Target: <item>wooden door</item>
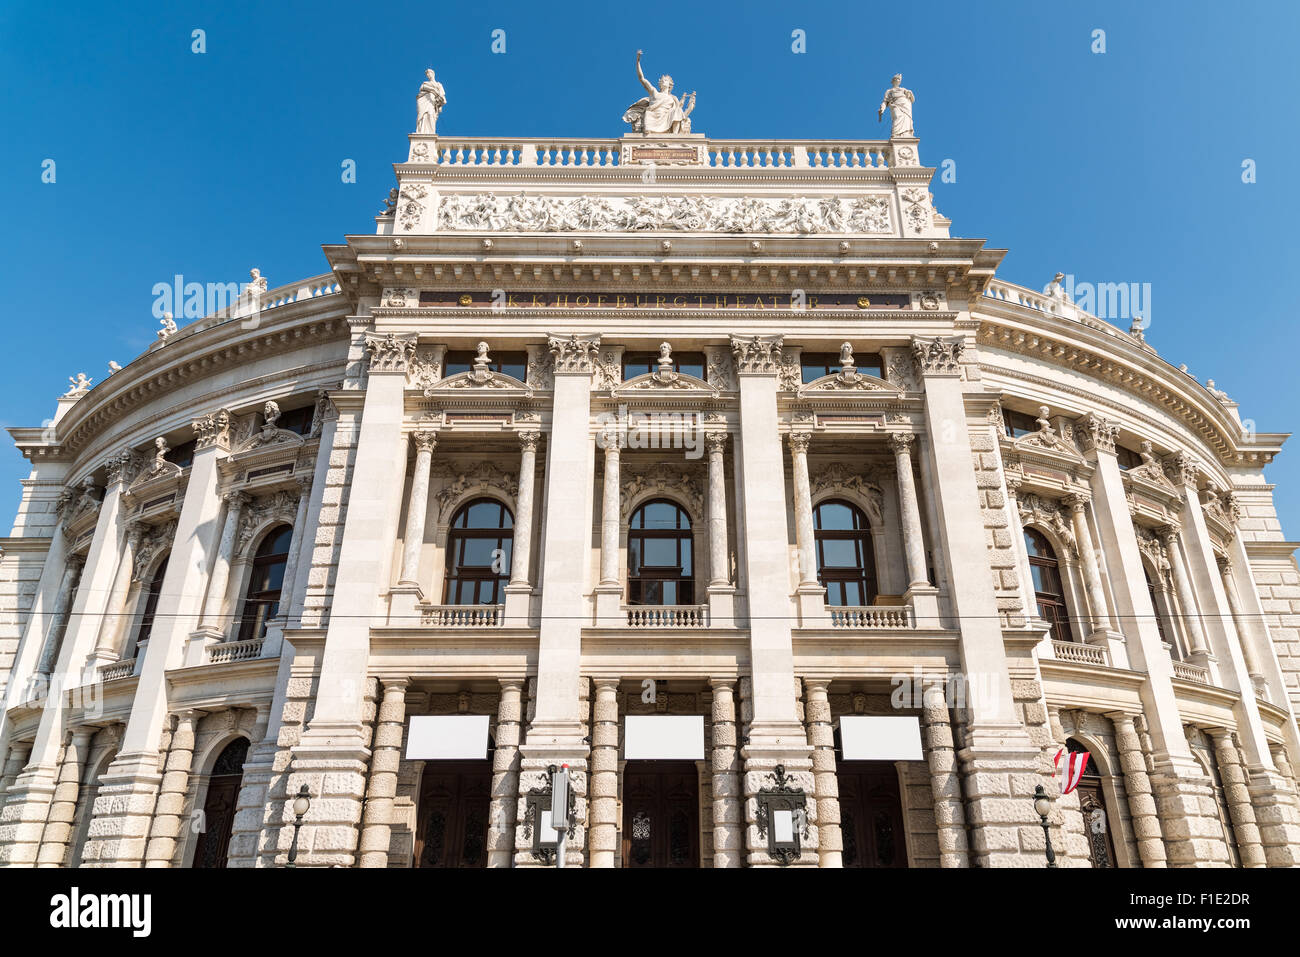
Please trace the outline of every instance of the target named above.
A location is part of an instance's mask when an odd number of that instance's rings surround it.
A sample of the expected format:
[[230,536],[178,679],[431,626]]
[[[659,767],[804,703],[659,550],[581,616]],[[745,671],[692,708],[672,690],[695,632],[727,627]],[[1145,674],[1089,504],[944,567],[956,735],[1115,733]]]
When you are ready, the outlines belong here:
[[1099,778],[1085,775],[1076,788],[1086,836],[1088,840],[1091,866],[1098,868],[1112,868],[1118,866],[1110,831],[1110,818]]
[[842,762],[837,765],[843,851],[842,858],[844,868],[899,868],[907,866],[906,843],[896,767],[890,762]]
[[227,866],[229,846],[242,778],[243,766],[249,747],[248,739],[238,738],[223,749],[213,765],[203,809],[203,827],[195,851],[193,867],[223,869]]
[[699,845],[698,774],[693,762],[631,762],[625,767],[623,806],[623,866],[630,868],[695,868],[699,866]]
[[488,821],[491,790],[491,761],[484,760],[459,762],[434,761],[426,762],[422,777],[415,846],[415,859],[417,867],[477,868],[486,866]]

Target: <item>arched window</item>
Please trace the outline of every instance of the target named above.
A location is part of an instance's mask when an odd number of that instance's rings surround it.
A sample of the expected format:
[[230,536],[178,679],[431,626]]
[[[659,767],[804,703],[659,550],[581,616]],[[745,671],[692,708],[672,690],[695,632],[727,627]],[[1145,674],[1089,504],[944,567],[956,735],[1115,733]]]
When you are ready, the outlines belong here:
[[203,828],[196,847],[193,864],[194,868],[226,868],[244,763],[249,749],[249,739],[237,738],[226,746],[217,758],[209,778],[207,793],[203,807]]
[[142,603],[139,621],[132,643],[133,655],[140,645],[148,640],[154,624],[158,602],[167,568],[169,555],[165,555],[159,562],[141,597]]
[[635,605],[686,605],[694,603],[693,543],[690,519],[685,510],[671,501],[657,500],[642,504],[631,516],[628,533],[628,559],[629,603]]
[[452,521],[447,548],[447,574],[444,603],[457,605],[498,604],[504,602],[504,589],[510,579],[513,532],[513,518],[509,509],[495,499],[481,498],[468,503],[457,512]]
[[1171,657],[1179,659],[1179,650],[1170,630],[1165,623],[1168,612],[1161,590],[1157,588],[1148,568],[1144,562],[1143,567],[1144,577],[1154,613],[1156,625],[1161,641],[1169,645]]
[[814,533],[819,582],[827,588],[826,604],[834,606],[859,606],[872,604],[877,593],[876,571],[869,524],[863,512],[854,505],[841,501],[827,501],[814,508]]
[[268,624],[278,613],[285,570],[292,537],[292,527],[286,525],[274,529],[264,537],[255,554],[252,570],[240,615],[240,627],[238,640],[254,640],[264,636]]
[[1051,637],[1055,640],[1068,642],[1073,640],[1058,561],[1053,548],[1045,537],[1035,529],[1026,528],[1023,533],[1029,557],[1038,615],[1050,625]]

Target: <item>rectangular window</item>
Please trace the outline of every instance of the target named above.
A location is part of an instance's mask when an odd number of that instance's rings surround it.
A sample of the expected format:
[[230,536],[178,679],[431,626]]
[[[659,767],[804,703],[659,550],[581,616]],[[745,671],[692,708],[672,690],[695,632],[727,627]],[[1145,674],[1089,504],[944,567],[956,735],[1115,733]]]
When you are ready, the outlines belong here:
[[1036,416],[1026,413],[1004,408],[1002,412],[1006,434],[1013,439],[1039,431]]
[[[624,354],[622,379],[625,381],[657,371],[659,367],[659,354],[647,352],[632,352]],[[706,365],[703,353],[692,352],[673,353],[673,369],[679,373],[693,376],[706,381]]]
[[[842,369],[839,353],[807,353],[801,356],[801,380],[806,384],[828,375],[838,374]],[[860,374],[883,378],[883,359],[878,353],[862,353],[854,356],[855,370]]]
[[[525,352],[503,352],[489,355],[488,369],[516,379],[522,382],[526,381],[527,356]],[[473,370],[476,353],[472,351],[449,351],[446,356],[444,377]]]
[[1116,446],[1116,454],[1120,470],[1128,470],[1140,466],[1143,462],[1140,454],[1130,449],[1120,446]]

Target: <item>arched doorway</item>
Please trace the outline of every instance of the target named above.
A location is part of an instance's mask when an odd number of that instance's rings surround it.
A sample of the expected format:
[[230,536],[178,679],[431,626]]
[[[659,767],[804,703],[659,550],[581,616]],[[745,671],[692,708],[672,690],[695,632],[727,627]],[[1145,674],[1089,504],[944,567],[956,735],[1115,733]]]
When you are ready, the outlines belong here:
[[659,761],[631,761],[625,766],[623,780],[623,866],[629,868],[697,868],[699,864],[699,779],[695,762],[663,760]]
[[[1089,848],[1090,865],[1095,868],[1114,868],[1118,865],[1111,833],[1111,817],[1106,802],[1100,767],[1096,760],[1095,754],[1091,754],[1076,790]],[[1067,742],[1067,749],[1072,753],[1091,750],[1071,737]]]
[[249,740],[238,738],[229,743],[218,756],[210,775],[203,810],[203,828],[196,847],[193,867],[225,869],[243,772],[243,767],[249,748]]
[[425,761],[422,775],[414,850],[414,866],[422,868],[479,868],[487,865],[487,841],[491,792],[492,763],[490,750],[488,760],[448,761]]
[[836,769],[840,808],[843,868],[903,868],[908,866],[906,840],[898,773],[895,763],[890,761],[847,761],[842,758],[840,733],[838,727],[833,735],[837,760]]

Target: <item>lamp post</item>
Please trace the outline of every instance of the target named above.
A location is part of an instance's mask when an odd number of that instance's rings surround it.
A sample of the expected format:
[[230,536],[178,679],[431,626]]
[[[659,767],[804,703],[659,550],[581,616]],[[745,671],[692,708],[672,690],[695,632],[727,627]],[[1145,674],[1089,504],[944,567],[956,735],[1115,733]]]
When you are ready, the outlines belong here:
[[1051,800],[1047,795],[1043,786],[1040,784],[1036,786],[1033,803],[1035,811],[1039,816],[1045,839],[1045,850],[1048,868],[1057,868],[1055,855],[1050,836],[1048,818],[1051,808]]
[[292,803],[292,809],[295,816],[293,837],[286,864],[287,868],[295,868],[299,835],[303,819],[310,809],[310,792],[308,787],[304,782]]

